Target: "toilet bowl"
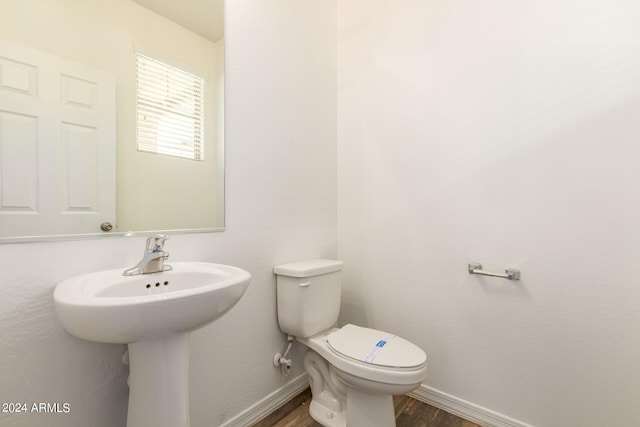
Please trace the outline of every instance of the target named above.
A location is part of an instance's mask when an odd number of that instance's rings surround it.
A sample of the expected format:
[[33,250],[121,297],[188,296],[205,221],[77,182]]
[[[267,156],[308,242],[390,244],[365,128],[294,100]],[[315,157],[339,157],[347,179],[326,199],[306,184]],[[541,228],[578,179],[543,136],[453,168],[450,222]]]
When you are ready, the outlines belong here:
[[339,312],[342,262],[331,260],[312,260],[278,266],[273,269],[277,275],[278,315],[281,330],[294,338],[307,348],[304,359],[305,370],[309,376],[312,394],[310,413],[315,420],[326,427],[395,427],[395,419],[392,395],[406,393],[416,388],[424,381],[426,374],[426,355],[422,349],[396,335],[381,331],[349,324],[339,328],[335,327]]

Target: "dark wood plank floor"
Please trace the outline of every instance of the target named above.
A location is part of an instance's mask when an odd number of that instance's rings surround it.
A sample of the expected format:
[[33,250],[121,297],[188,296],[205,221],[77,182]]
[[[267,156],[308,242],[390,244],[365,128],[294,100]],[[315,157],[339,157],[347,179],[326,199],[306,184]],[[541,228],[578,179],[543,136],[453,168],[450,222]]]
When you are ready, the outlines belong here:
[[[397,427],[481,427],[481,426],[448,413],[442,410],[404,395],[400,396],[394,396],[394,403]],[[311,389],[307,389],[300,394],[272,413],[266,418],[251,427],[323,427],[310,417],[308,409],[311,399]]]

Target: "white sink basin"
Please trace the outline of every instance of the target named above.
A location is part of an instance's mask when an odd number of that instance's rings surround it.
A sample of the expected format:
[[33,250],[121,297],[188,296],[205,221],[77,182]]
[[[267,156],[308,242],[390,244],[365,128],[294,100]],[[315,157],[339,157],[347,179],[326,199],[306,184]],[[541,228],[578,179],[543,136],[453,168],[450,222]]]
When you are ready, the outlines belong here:
[[192,331],[211,322],[233,307],[245,292],[251,277],[249,273],[239,268],[225,265],[199,262],[172,262],[170,271],[132,276],[122,276],[124,268],[87,274],[65,280],[57,285],[54,296],[56,310],[65,329],[73,335],[88,340],[109,343],[132,343],[150,337]]
[[215,320],[235,305],[247,289],[251,277],[249,273],[239,268],[225,265],[197,262],[171,262],[172,270],[133,276],[123,276],[124,268],[81,275],[59,283],[54,292],[55,309],[65,329],[77,337],[98,342],[128,344],[130,374],[129,379],[129,401],[127,427],[189,427],[188,377],[189,373],[189,333]]

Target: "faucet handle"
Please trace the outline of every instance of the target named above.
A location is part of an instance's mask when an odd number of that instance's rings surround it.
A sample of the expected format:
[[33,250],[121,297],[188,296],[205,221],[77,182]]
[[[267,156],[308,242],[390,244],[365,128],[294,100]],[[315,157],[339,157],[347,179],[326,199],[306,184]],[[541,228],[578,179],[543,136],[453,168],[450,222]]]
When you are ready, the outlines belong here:
[[164,242],[170,238],[170,236],[166,236],[161,234],[153,234],[147,238],[146,245],[146,250],[150,253],[163,251],[164,247]]

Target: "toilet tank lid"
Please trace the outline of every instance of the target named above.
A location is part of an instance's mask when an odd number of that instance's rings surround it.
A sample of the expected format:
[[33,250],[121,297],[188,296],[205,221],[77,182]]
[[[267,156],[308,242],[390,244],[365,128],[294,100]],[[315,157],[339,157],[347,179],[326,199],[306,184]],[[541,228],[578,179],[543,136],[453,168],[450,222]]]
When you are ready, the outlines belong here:
[[342,261],[323,259],[316,259],[314,260],[308,260],[285,264],[274,267],[274,274],[292,277],[308,277],[342,270],[343,263]]

